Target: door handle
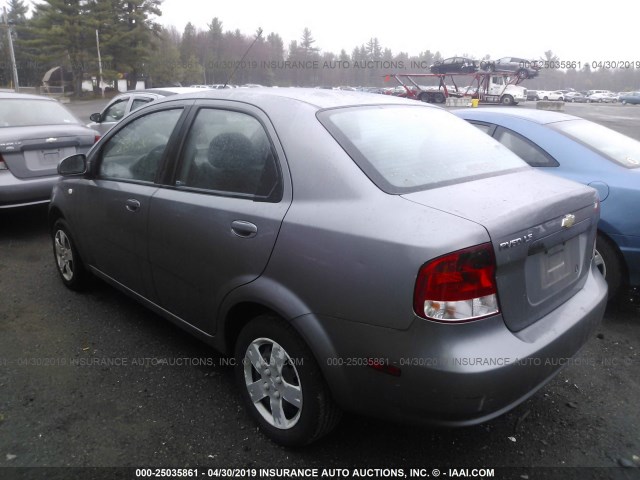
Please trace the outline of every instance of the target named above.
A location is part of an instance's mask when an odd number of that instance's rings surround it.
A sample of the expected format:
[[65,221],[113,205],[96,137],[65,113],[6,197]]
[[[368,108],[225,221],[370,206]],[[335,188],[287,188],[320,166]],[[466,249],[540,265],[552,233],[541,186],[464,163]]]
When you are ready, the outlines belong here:
[[125,206],[127,210],[131,212],[135,212],[140,208],[141,204],[138,200],[134,199],[129,199],[125,202]]
[[232,222],[231,227],[232,232],[237,236],[244,238],[251,238],[256,236],[258,230],[256,225],[250,222],[238,220]]

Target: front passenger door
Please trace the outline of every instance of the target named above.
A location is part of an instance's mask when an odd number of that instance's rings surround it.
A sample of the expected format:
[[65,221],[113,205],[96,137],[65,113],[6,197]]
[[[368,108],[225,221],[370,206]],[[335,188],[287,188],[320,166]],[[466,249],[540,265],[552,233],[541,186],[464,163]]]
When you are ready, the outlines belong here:
[[90,263],[100,272],[138,294],[147,297],[153,292],[148,286],[147,239],[147,222],[151,197],[158,187],[156,182],[163,158],[173,132],[183,112],[183,108],[172,108],[152,112],[128,122],[106,141],[92,159],[97,165],[93,166],[94,178],[76,192],[77,200],[86,204],[81,222],[85,237],[89,240],[91,254]]

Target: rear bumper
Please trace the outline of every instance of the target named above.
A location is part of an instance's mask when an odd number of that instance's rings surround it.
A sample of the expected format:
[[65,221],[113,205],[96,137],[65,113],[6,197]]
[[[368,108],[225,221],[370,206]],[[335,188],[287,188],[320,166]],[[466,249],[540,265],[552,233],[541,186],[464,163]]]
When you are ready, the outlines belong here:
[[59,177],[57,175],[53,176],[40,177],[29,179],[20,179],[16,177],[9,171],[0,171],[0,209],[17,207],[49,202],[51,195],[52,189]]
[[[483,422],[500,415],[513,408],[533,394],[562,369],[588,340],[604,314],[607,295],[606,282],[593,266],[584,288],[568,301],[534,324],[516,333],[509,331],[500,315],[480,321],[457,325],[440,324],[416,318],[408,330],[400,331],[332,318],[300,317],[296,322],[308,342],[314,346],[312,322],[320,322],[331,342],[333,354],[325,346],[314,351],[339,404],[345,409],[397,421],[454,426],[464,426]],[[382,361],[400,369],[400,376],[379,372],[366,365],[368,359]]]

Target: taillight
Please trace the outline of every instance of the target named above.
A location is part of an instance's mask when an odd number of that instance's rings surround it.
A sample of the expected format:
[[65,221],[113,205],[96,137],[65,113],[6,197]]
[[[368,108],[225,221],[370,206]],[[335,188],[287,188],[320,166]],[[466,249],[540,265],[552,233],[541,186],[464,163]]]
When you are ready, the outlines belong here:
[[8,168],[1,154],[0,155],[0,170],[8,170]]
[[95,135],[94,138],[94,144],[98,142],[100,140],[101,136],[102,135]]
[[499,309],[495,276],[495,258],[490,242],[480,245],[457,251],[432,260],[421,267],[416,282],[414,293],[414,311],[418,316],[428,319],[450,322],[459,322],[477,319],[498,313]]

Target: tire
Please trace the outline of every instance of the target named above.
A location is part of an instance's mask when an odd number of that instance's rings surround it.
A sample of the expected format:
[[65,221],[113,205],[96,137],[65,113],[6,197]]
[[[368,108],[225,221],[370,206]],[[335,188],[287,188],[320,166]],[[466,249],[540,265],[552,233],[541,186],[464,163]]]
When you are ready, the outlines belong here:
[[543,100],[547,101],[545,100],[548,100],[548,97],[546,96],[544,96],[543,99]]
[[[304,341],[289,324],[272,315],[261,315],[249,322],[240,333],[235,348],[236,370],[236,381],[245,407],[265,434],[279,444],[290,447],[303,446],[313,442],[330,432],[340,420],[341,412],[333,399],[316,361]],[[274,350],[279,353],[274,356]]]
[[428,93],[424,92],[420,94],[419,99],[421,101],[427,103],[429,103],[429,97]]
[[621,288],[625,282],[623,276],[625,271],[623,263],[617,249],[612,242],[599,233],[596,242],[595,263],[607,282],[609,292],[608,296],[609,300],[614,299],[620,292]]
[[84,265],[79,255],[67,224],[63,219],[58,219],[54,224],[51,234],[52,235],[53,251],[56,267],[62,281],[67,288],[78,291],[85,289],[88,285],[89,281],[89,274]]
[[446,98],[443,93],[439,93],[441,92],[434,94],[434,103],[439,104],[445,103],[446,102]]
[[501,99],[501,103],[504,105],[513,105],[514,103],[514,98],[510,95],[504,95]]

